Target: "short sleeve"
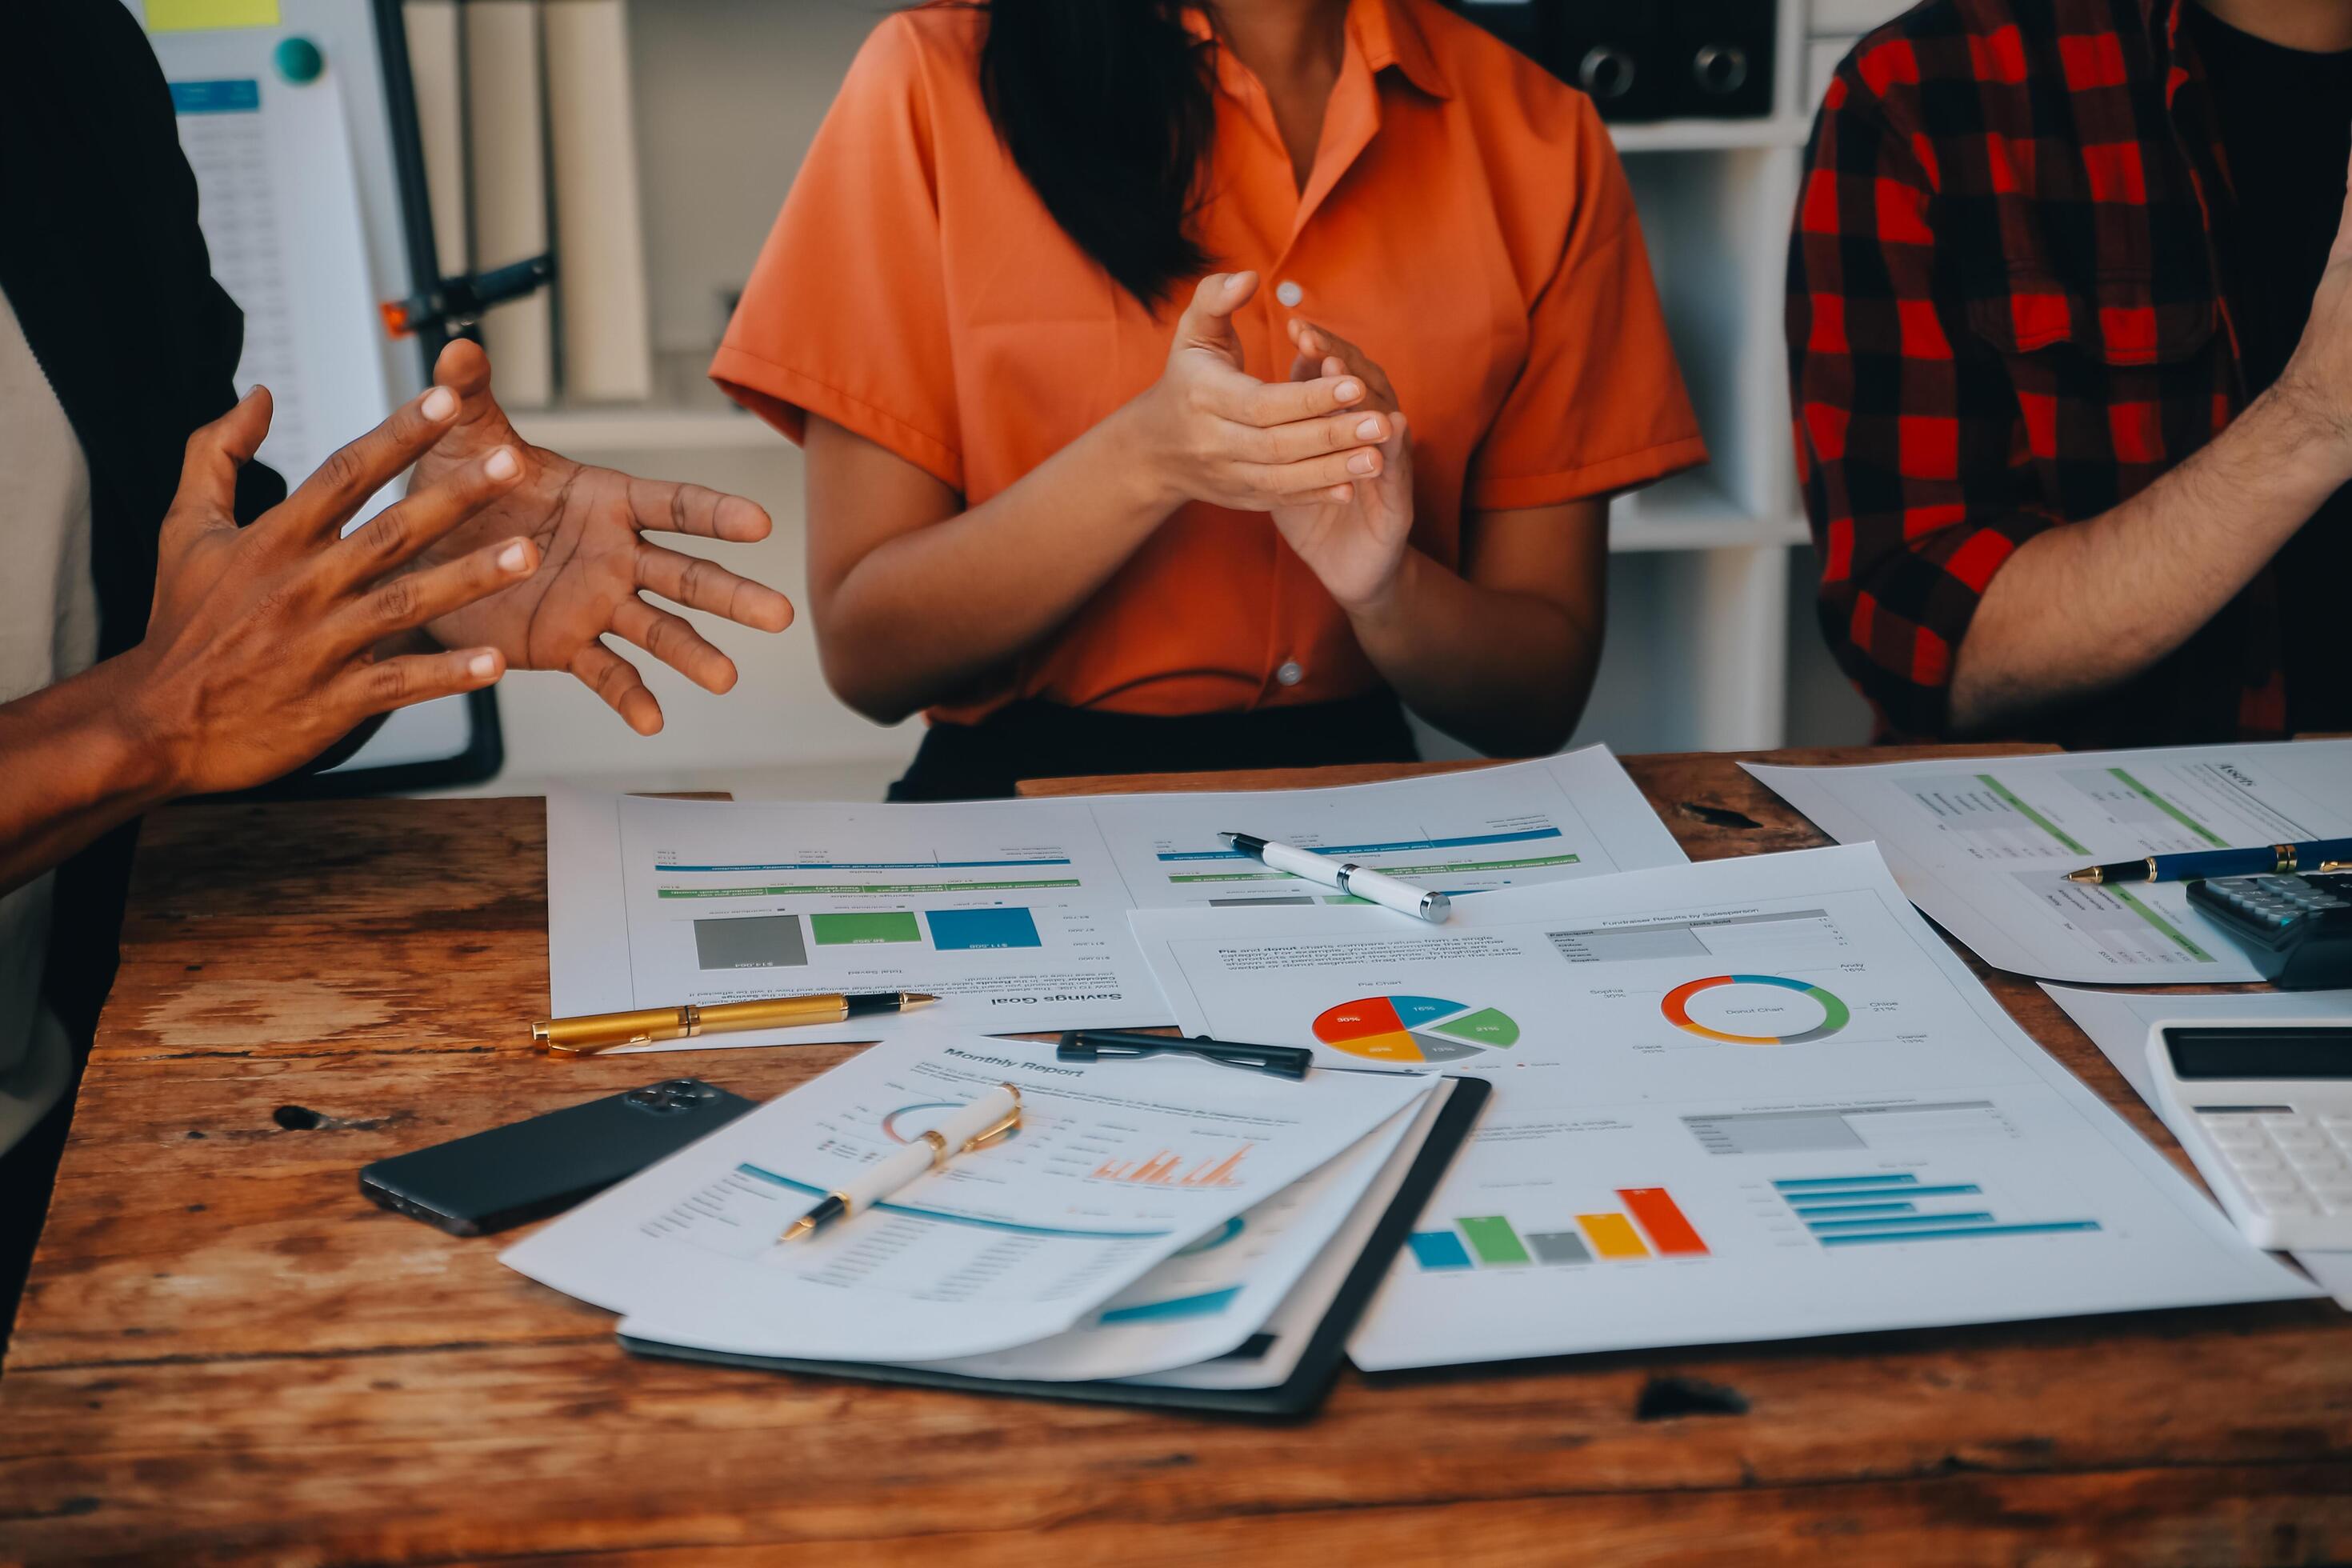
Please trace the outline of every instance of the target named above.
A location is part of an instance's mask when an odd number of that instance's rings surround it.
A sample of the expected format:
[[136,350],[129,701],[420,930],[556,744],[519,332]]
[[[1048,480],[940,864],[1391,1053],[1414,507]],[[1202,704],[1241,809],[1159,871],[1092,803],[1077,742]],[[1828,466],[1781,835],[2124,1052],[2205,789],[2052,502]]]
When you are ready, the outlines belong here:
[[893,16],[877,26],[856,58],[809,152],[759,258],[709,374],[727,394],[800,443],[812,413],[875,442],[960,490],[963,485],[941,254],[932,120],[921,44],[904,16]]
[[1471,464],[1466,503],[1473,510],[1494,510],[1549,506],[1622,490],[1706,461],[1706,452],[1674,356],[1629,186],[1605,130],[1588,101],[1579,97],[1575,162],[1580,198],[1556,268],[1530,305],[1528,358]]

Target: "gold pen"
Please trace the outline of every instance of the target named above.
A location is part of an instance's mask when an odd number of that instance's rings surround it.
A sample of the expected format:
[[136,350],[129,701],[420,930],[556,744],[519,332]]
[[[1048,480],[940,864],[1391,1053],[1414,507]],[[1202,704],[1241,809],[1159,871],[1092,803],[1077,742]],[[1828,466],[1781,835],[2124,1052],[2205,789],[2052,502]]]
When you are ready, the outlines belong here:
[[623,1046],[690,1038],[709,1034],[836,1023],[856,1016],[901,1013],[932,1004],[939,998],[922,993],[897,992],[845,995],[839,994],[782,997],[703,1005],[690,1005],[541,1020],[531,1024],[531,1038],[552,1054],[589,1055]]

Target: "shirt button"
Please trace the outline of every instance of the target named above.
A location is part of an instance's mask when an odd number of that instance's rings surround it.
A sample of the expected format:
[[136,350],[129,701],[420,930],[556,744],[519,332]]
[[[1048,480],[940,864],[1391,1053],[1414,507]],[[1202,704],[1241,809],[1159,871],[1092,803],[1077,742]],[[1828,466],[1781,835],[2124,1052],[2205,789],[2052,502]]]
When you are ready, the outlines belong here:
[[1295,687],[1303,680],[1305,674],[1303,667],[1294,659],[1283,663],[1275,673],[1276,681],[1286,687]]
[[1276,299],[1286,307],[1296,308],[1303,301],[1304,294],[1302,287],[1295,280],[1286,279],[1279,282],[1275,291]]

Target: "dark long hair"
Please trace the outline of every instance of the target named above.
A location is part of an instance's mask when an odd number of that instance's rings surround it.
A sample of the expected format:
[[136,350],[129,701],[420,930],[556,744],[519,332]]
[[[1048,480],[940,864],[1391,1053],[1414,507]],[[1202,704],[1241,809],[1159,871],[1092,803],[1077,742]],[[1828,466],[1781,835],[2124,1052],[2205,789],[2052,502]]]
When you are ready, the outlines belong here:
[[985,0],[989,19],[979,68],[991,118],[1011,155],[1063,230],[1147,309],[1164,300],[1171,285],[1202,271],[1209,259],[1191,228],[1201,176],[1213,132],[1213,48],[1184,28],[1176,0]]

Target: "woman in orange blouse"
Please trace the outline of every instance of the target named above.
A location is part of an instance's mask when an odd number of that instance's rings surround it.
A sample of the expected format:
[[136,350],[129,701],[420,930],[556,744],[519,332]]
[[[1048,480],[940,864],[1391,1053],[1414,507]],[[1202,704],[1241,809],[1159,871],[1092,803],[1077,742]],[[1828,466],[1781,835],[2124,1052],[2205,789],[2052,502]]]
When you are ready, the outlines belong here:
[[863,48],[791,192],[711,371],[728,392],[806,447],[811,606],[828,680],[849,704],[885,722],[927,708],[932,727],[894,799],[1002,795],[1022,776],[1404,759],[1413,752],[1400,704],[1490,753],[1540,753],[1565,742],[1587,696],[1601,638],[1607,497],[1705,458],[1669,347],[1623,173],[1588,100],[1429,0],[994,0],[925,6],[887,17]]

